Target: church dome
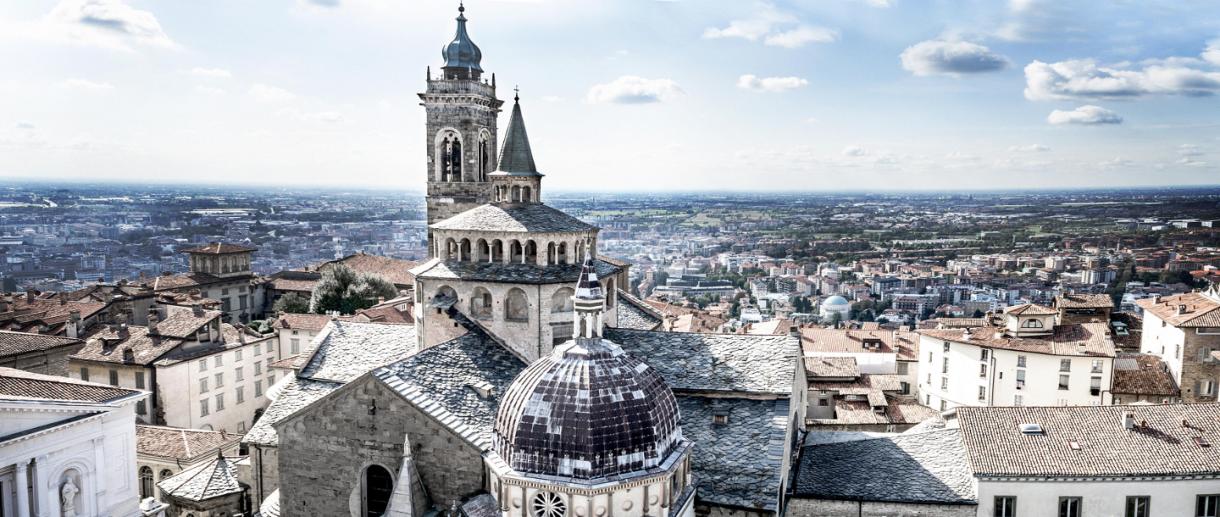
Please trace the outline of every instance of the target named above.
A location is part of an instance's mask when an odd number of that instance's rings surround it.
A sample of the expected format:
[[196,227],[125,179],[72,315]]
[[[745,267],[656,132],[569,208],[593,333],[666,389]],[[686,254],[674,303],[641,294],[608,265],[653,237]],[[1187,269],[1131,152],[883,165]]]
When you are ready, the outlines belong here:
[[459,15],[456,19],[458,23],[455,39],[442,49],[442,56],[445,61],[444,69],[462,69],[481,73],[481,50],[471,40],[467,32],[466,25],[467,19],[464,15],[464,5],[459,10]]
[[634,473],[659,466],[683,444],[675,396],[659,374],[645,363],[626,354],[617,344],[599,337],[577,337],[555,348],[550,355],[541,358],[518,375],[503,397],[495,425],[494,449],[512,469],[527,476],[555,476],[579,480],[591,480]]
[[822,305],[826,307],[833,307],[850,306],[850,304],[843,296],[835,295],[828,298],[822,302]]

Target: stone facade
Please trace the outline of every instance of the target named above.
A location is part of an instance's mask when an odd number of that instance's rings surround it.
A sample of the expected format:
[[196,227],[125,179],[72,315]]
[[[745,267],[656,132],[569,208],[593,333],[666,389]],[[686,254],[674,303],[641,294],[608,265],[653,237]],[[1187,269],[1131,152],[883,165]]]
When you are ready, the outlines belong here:
[[789,502],[787,514],[791,517],[976,517],[977,505],[958,505],[847,501],[839,500],[795,499]]
[[484,489],[484,472],[480,450],[411,405],[371,376],[364,376],[275,426],[280,438],[279,473],[281,511],[283,515],[358,515],[360,509],[363,471],[372,465],[379,465],[395,475],[401,470],[404,436],[410,439],[417,470],[434,504],[447,508],[452,501],[460,501]]
[[[495,97],[495,85],[473,79],[449,79],[429,77],[426,92],[419,94],[426,111],[426,139],[428,180],[427,185],[427,221],[429,225],[491,201],[491,185],[487,176],[494,170],[497,153],[497,118],[502,102]],[[448,173],[442,169],[445,164],[444,153],[451,151],[454,142],[458,144],[461,157],[459,174]]]

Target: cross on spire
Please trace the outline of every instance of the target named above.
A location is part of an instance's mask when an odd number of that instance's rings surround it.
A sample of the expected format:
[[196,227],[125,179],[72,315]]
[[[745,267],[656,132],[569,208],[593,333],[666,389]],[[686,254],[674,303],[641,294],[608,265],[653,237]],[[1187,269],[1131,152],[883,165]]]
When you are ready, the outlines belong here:
[[519,86],[515,84],[514,89],[514,100],[515,102],[519,102]]

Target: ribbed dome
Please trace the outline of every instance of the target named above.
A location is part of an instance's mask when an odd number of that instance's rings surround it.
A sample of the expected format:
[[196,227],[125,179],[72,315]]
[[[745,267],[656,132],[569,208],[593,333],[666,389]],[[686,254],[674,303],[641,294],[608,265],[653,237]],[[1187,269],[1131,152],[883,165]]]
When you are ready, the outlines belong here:
[[836,295],[830,297],[823,301],[822,306],[849,306],[850,304],[844,297]]
[[443,68],[465,69],[481,73],[481,50],[471,40],[467,32],[466,25],[467,20],[464,14],[464,7],[460,7],[459,11],[457,30],[454,40],[442,49],[442,56],[445,61]]
[[617,344],[600,338],[577,338],[559,346],[548,356],[541,358],[519,374],[502,398],[495,426],[494,450],[518,473],[589,480],[632,473],[661,465],[682,441],[676,398],[658,373],[646,364],[626,354]]

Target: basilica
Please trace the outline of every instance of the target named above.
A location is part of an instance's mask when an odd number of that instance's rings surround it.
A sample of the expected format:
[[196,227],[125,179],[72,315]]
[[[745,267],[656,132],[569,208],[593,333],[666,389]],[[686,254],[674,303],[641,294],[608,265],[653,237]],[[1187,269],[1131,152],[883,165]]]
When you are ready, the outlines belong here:
[[440,75],[428,74],[426,90],[419,95],[426,113],[428,260],[414,268],[414,325],[390,325],[333,320],[291,366],[292,374],[267,395],[274,400],[244,439],[251,461],[249,487],[261,515],[421,516],[441,512],[482,517],[574,517],[689,516],[714,514],[775,515],[782,509],[803,427],[806,386],[798,338],[784,335],[733,335],[662,332],[660,316],[623,290],[630,265],[598,254],[598,229],[541,202],[542,176],[534,160],[519,97],[514,95],[506,131],[496,128],[503,102],[496,97],[496,80],[482,69],[482,53],[469,36],[464,8],[459,8],[455,38],[443,48]]

